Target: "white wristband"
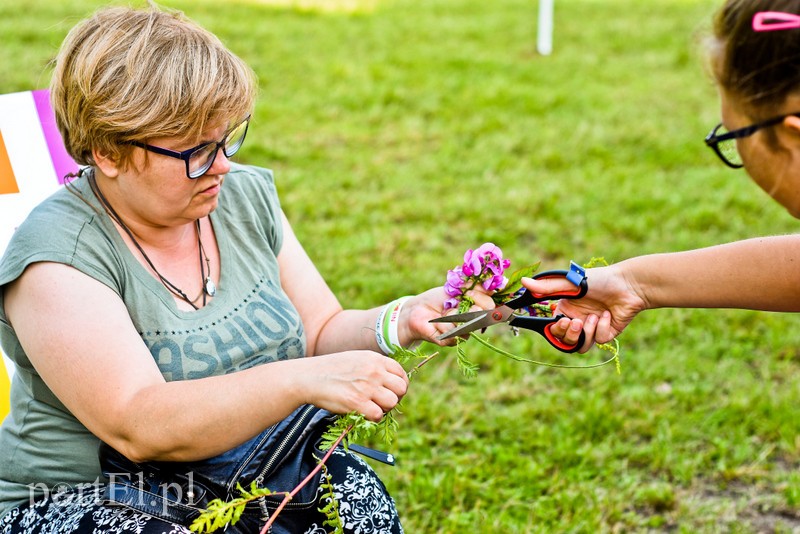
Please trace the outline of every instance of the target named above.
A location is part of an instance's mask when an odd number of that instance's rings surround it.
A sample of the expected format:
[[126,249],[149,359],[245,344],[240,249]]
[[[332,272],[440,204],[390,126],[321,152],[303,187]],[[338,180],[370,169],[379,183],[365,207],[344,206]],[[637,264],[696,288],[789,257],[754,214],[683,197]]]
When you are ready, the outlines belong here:
[[391,355],[393,351],[387,339],[384,335],[384,330],[383,326],[387,311],[390,307],[392,303],[390,303],[383,307],[376,318],[375,330],[376,342],[380,350],[386,355]]
[[401,310],[405,302],[412,298],[411,296],[405,296],[395,301],[392,311],[389,314],[387,318],[388,322],[388,342],[394,353],[394,346],[402,346],[402,345],[399,339],[399,322]]
[[400,342],[398,332],[400,312],[403,305],[412,296],[407,296],[394,300],[382,308],[376,319],[375,332],[377,345],[384,354],[389,355],[394,354],[396,346],[402,346]]

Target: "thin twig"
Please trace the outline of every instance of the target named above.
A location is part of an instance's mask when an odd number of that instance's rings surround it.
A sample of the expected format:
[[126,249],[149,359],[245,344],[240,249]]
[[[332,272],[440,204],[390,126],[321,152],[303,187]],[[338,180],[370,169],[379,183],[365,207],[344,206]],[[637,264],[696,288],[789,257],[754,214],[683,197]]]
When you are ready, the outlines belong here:
[[437,352],[434,353],[428,356],[418,364],[411,369],[407,374],[408,377],[410,377],[415,373],[424,365],[430,361],[433,358],[439,354],[438,350]]
[[488,348],[502,355],[514,360],[522,362],[531,363],[548,367],[570,369],[590,369],[600,367],[610,363],[618,359],[618,357],[615,353],[611,358],[596,364],[584,365],[569,365],[557,364],[541,361],[521,357],[499,348],[490,343],[487,339],[473,333],[471,337]]
[[354,426],[349,426],[337,439],[332,446],[318,463],[316,468],[309,473],[306,478],[302,481],[290,492],[286,492],[284,498],[261,530],[259,534],[266,534],[274,522],[276,518],[289,501],[320,471],[333,452]]

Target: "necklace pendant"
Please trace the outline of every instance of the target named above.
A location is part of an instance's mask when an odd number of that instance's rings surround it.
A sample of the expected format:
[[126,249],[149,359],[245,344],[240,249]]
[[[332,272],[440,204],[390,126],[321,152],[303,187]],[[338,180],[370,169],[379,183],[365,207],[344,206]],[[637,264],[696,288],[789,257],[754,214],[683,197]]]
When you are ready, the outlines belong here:
[[216,293],[216,286],[210,277],[206,277],[204,285],[204,290],[207,295],[211,297],[214,297]]

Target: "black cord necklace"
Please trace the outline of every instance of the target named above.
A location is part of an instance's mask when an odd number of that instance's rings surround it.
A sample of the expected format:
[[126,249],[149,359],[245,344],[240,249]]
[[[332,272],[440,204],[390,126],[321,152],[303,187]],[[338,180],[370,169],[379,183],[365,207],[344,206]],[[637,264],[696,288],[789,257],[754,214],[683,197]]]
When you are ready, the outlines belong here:
[[93,192],[108,214],[126,233],[151,269],[156,275],[165,288],[178,297],[189,304],[194,310],[200,309],[195,303],[202,297],[202,304],[206,305],[207,297],[214,297],[216,293],[216,287],[212,279],[211,272],[210,259],[205,253],[201,238],[200,220],[195,220],[195,226],[197,235],[199,254],[202,285],[201,293],[195,299],[191,299],[181,289],[161,275],[134,236],[131,230],[127,227],[99,188],[92,172],[88,177],[89,184]]

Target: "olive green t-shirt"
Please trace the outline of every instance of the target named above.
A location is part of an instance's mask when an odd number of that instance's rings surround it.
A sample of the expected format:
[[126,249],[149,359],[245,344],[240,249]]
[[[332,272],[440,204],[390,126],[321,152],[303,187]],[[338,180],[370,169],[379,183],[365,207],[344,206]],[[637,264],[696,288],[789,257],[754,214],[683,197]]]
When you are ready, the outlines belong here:
[[[133,323],[167,381],[195,379],[234,372],[273,361],[302,357],[305,353],[305,339],[300,316],[280,286],[277,256],[283,240],[280,207],[271,171],[235,164],[224,181],[218,207],[210,216],[220,251],[221,271],[216,297],[198,311],[179,311],[171,293],[135,259],[95,197],[85,178],[78,179],[70,186],[84,198],[62,188],[37,207],[15,233],[0,263],[0,342],[5,353],[14,361],[16,370],[11,387],[11,412],[0,428],[0,517],[14,507],[56,488],[64,489],[102,480],[97,454],[98,440],[59,401],[32,366],[5,315],[2,298],[4,286],[18,278],[30,263],[46,261],[67,264],[110,287],[125,303]],[[66,353],[48,356],[68,365],[75,354]],[[58,311],[54,311],[51,321],[59,321]],[[76,338],[86,334],[77,330]]]

